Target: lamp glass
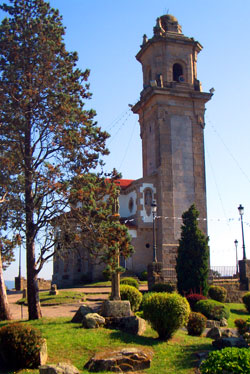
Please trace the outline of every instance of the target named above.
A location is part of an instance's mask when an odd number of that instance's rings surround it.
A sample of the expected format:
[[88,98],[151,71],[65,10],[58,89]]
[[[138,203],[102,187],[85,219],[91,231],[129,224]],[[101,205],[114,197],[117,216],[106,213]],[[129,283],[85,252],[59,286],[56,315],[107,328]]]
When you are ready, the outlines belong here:
[[238,208],[239,214],[242,216],[244,213],[244,207],[240,204]]

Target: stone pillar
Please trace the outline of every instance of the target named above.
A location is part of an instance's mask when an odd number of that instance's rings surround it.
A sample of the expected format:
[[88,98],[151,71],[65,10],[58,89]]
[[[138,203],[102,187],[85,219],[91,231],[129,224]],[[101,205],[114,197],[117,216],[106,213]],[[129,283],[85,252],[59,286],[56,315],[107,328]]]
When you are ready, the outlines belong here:
[[249,290],[250,272],[250,260],[246,260],[248,259],[244,260],[240,260],[239,263],[240,282],[240,288],[243,290]]
[[154,262],[149,264],[147,269],[148,273],[148,288],[149,292],[151,290],[153,285],[157,283],[163,283],[164,281],[163,277],[162,276],[163,263],[161,262]]

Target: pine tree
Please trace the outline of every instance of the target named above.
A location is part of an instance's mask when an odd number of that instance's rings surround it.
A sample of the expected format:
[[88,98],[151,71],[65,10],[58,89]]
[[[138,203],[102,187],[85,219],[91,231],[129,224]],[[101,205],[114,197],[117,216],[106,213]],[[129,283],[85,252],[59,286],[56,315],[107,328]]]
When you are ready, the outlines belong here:
[[[93,120],[96,112],[84,109],[84,102],[91,97],[88,82],[89,71],[82,71],[76,67],[78,57],[76,52],[67,52],[63,42],[64,30],[62,19],[57,10],[52,9],[49,4],[43,0],[9,0],[9,4],[0,5],[0,9],[8,13],[8,17],[3,20],[0,26],[0,140],[1,147],[0,158],[0,167],[9,171],[9,177],[0,182],[2,187],[7,187],[9,200],[14,213],[11,217],[12,229],[24,232],[26,245],[27,279],[29,320],[40,318],[41,313],[37,283],[37,276],[44,264],[53,254],[54,238],[51,220],[69,208],[70,182],[74,177],[87,173],[101,162],[99,157],[108,153],[105,144],[108,134],[102,131]],[[7,184],[11,178],[11,185]]]
[[192,292],[202,293],[206,295],[208,286],[207,282],[209,269],[209,254],[208,239],[200,229],[199,229],[197,220],[199,213],[193,203],[188,211],[184,212],[182,216],[183,222],[181,229],[181,238],[179,241],[176,269],[177,275],[177,285],[178,291],[182,294],[186,294]]

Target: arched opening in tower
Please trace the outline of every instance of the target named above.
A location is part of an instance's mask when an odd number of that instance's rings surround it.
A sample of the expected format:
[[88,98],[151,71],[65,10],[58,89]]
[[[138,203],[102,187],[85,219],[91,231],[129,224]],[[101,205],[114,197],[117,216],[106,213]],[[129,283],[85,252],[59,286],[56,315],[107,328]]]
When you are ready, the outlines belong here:
[[179,82],[183,81],[183,70],[182,66],[178,63],[175,63],[173,66],[173,81]]

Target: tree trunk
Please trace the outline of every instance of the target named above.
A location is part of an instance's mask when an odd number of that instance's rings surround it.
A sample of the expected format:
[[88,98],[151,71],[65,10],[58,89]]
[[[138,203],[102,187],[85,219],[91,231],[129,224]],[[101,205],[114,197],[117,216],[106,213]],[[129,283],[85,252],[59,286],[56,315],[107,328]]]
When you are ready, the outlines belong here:
[[31,121],[28,113],[27,120],[27,125],[25,133],[25,202],[26,224],[26,255],[27,277],[27,288],[28,308],[29,320],[38,319],[42,317],[41,309],[39,299],[39,291],[37,281],[37,274],[35,264],[35,235],[34,212],[34,203],[32,187],[33,179],[32,161],[31,138]]
[[[111,300],[121,300],[120,291],[120,273],[117,271],[116,271],[112,274],[111,287]],[[117,259],[117,267],[119,267],[119,256],[118,254],[116,261]]]
[[3,277],[3,272],[2,263],[1,250],[0,253],[0,320],[8,320],[12,319],[8,302],[7,296],[6,289]]

